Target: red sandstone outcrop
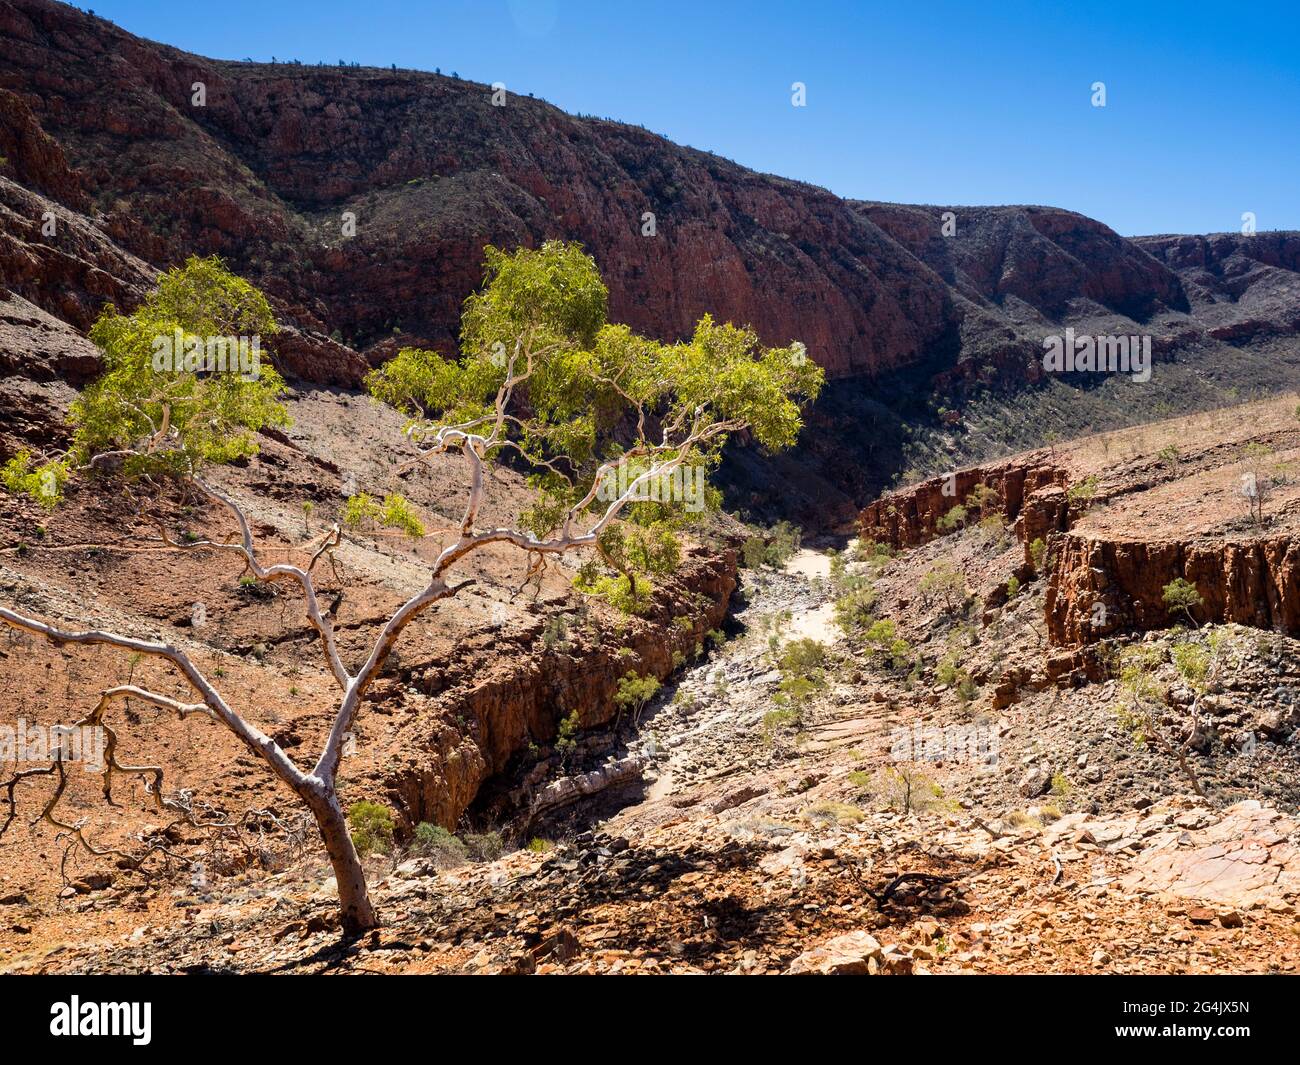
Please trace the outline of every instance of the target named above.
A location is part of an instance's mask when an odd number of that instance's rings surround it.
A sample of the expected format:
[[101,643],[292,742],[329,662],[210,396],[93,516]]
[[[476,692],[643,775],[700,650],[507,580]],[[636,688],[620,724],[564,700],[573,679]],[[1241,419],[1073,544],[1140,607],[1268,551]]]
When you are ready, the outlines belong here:
[[1291,633],[1300,632],[1300,537],[1284,535],[1249,541],[1149,542],[1095,538],[1084,533],[1067,533],[1052,542],[1053,564],[1046,594],[1046,612],[1050,639],[1057,644],[1086,644],[1116,632],[1165,628],[1181,619],[1172,615],[1163,600],[1163,587],[1180,577],[1194,584],[1205,605],[1192,613],[1196,621],[1229,622]]
[[[737,581],[735,552],[713,554],[696,549],[686,558],[680,571],[663,582],[647,618],[632,620],[622,633],[607,629],[566,650],[546,649],[539,639],[543,619],[538,619],[536,631],[517,634],[519,654],[508,655],[497,645],[486,664],[467,652],[453,661],[410,667],[398,678],[376,686],[375,701],[404,703],[402,712],[411,712],[412,691],[420,691],[425,668],[443,679],[443,690],[425,701],[401,736],[401,748],[383,752],[369,775],[408,822],[430,821],[452,828],[479,793],[484,782],[501,774],[533,744],[545,746],[554,739],[559,722],[572,710],[579,710],[584,731],[611,721],[617,710],[614,700],[620,679],[630,671],[664,680],[675,668],[674,655],[689,657],[710,630],[721,625]],[[458,719],[475,723],[472,729],[456,728],[450,723]]]
[[[1025,543],[1063,527],[1066,504],[1063,487],[1067,479],[1065,471],[1048,463],[1016,461],[961,470],[885,495],[871,503],[861,513],[858,524],[860,536],[901,548],[922,544],[939,535],[938,523],[954,506],[966,504],[967,498],[981,484],[993,490],[997,497],[987,511],[1017,524],[1017,534]],[[973,512],[970,519],[978,519],[978,512]]]

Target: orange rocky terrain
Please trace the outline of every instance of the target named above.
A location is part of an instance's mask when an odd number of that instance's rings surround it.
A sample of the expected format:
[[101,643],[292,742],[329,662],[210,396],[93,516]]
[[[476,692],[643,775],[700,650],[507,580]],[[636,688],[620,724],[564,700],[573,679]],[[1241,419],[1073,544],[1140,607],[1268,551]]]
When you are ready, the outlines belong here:
[[[163,722],[144,709],[125,734],[166,761],[176,780],[232,809],[272,809],[259,834],[196,853],[204,862],[149,881],[74,856],[60,879],[61,843],[41,825],[6,837],[0,965],[11,971],[768,972],[1290,972],[1296,967],[1300,769],[1293,737],[1300,718],[1300,642],[1296,634],[1215,617],[1178,628],[1152,611],[1087,642],[1057,638],[1051,608],[1067,594],[1063,542],[1112,533],[1115,508],[1134,507],[1153,536],[1241,546],[1286,535],[1296,516],[1283,470],[1260,530],[1243,527],[1230,495],[1244,448],[1263,443],[1283,468],[1298,441],[1293,398],[1061,444],[956,479],[968,495],[981,482],[999,491],[983,519],[935,536],[933,484],[903,489],[863,512],[864,534],[890,516],[901,549],[884,549],[884,536],[805,547],[783,564],[742,568],[724,642],[696,660],[670,654],[720,624],[733,579],[724,554],[698,555],[664,597],[708,591],[692,623],[602,621],[584,632],[579,612],[561,640],[546,637],[543,618],[576,608],[561,573],[548,574],[536,604],[510,600],[507,567],[489,558],[474,589],[419,627],[365,713],[344,790],[392,803],[403,826],[432,819],[463,836],[501,829],[505,851],[499,858],[454,847],[395,851],[368,860],[384,928],[356,942],[339,938],[328,865],[311,838],[290,831],[291,806],[211,728]],[[200,558],[78,546],[126,517],[75,499],[73,517],[2,556],[10,588],[55,616],[93,595],[106,620],[148,631],[173,623],[212,661],[221,656],[232,695],[266,702],[260,720],[311,747],[322,725],[311,698],[329,687],[304,630],[277,624],[283,603],[244,600],[235,576]],[[331,478],[309,459],[348,426],[354,400],[319,396],[297,402],[298,427],[259,460],[232,477],[246,491],[264,465],[295,471],[292,489],[256,513],[267,537],[301,541],[300,491],[327,497]],[[63,719],[124,662],[22,642],[6,646],[6,699]],[[411,559],[393,545],[347,544],[339,563],[361,586],[338,610],[350,641],[389,603]],[[1189,738],[1195,785],[1159,743],[1137,741],[1118,708],[1126,689],[1114,663],[1125,648],[1142,650],[1160,703],[1155,719],[1165,734]],[[610,714],[618,646],[629,646],[666,684],[638,718]],[[872,620],[891,622],[893,643],[833,621],[866,588]],[[549,747],[558,708],[582,711],[578,747],[558,758]],[[125,832],[150,816],[124,792],[103,830]],[[816,668],[792,667],[782,653],[804,636],[823,645]],[[208,603],[209,630],[184,631],[196,588]],[[1189,492],[1219,500],[1199,521],[1184,507]],[[87,777],[78,796],[88,818],[104,814]],[[1295,570],[1287,570],[1278,601],[1294,604]],[[494,602],[509,608],[504,634],[491,629]],[[1195,581],[1209,605],[1218,601],[1208,572]],[[792,703],[789,680],[800,675],[813,687]],[[451,679],[441,693],[419,688],[433,675]],[[143,578],[163,566],[173,587]],[[384,477],[383,466],[361,468],[363,481]]]
[[[131,312],[167,267],[210,253],[266,292],[280,325],[270,355],[291,386],[292,428],[262,433],[260,455],[217,476],[250,515],[264,561],[310,559],[349,494],[403,489],[431,531],[417,544],[370,530],[347,535],[316,569],[345,660],[360,660],[395,607],[421,586],[464,501],[460,466],[450,460],[398,477],[413,449],[396,414],[357,395],[362,376],[409,344],[455,354],[464,298],[483,281],[484,247],[580,241],[608,282],[611,317],[663,342],[686,336],[703,313],[752,327],[767,345],[800,341],[829,378],[792,449],[774,457],[737,432],[716,473],[729,512],[709,517],[640,617],[575,593],[576,559],[530,574],[514,552],[476,552],[459,576],[474,581],[407,629],[362,709],[340,776],[342,796],[388,807],[396,839],[366,860],[384,927],[358,941],[341,938],[329,863],[295,799],[222,728],[125,701],[112,719],[127,764],[160,766],[166,791],[233,825],[214,834],[176,826],[129,773],[104,796],[100,776],[74,770],[61,809],[91,841],[124,850],[165,839],[146,877],[114,853],[88,854],[39,815],[55,782],[35,777],[0,795],[0,971],[1103,972],[1295,971],[1300,830],[1300,400],[1300,233],[1125,236],[1072,210],[1017,206],[948,208],[848,200],[607,119],[571,115],[512,88],[502,109],[486,85],[435,72],[305,62],[216,60],[157,44],[55,0],[0,0],[0,458],[66,446],[68,403],[104,366],[86,332],[109,302]],[[146,506],[111,479],[75,488],[54,514],[0,490],[0,602],[72,628],[90,624],[176,643],[293,759],[314,761],[336,705],[335,682],[292,590],[243,580],[229,553],[160,544],[156,521],[182,541],[232,534],[228,513],[182,495]],[[0,723],[46,726],[79,720],[107,685],[134,682],[173,697],[185,687],[157,661],[16,634],[0,631]],[[1045,372],[1043,341],[1066,332],[1149,339],[1155,367],[1145,382]],[[493,466],[484,521],[514,520],[529,494],[522,476]],[[641,705],[618,696],[629,672],[663,685]],[[747,523],[800,521],[808,543]],[[0,782],[15,771],[0,745]],[[1182,581],[1185,609],[1165,602]]]
[[[630,669],[663,677],[723,619],[735,581],[735,554],[724,547],[689,549],[679,573],[660,584],[644,617],[627,618],[572,591],[575,562],[552,566],[530,581],[518,556],[495,548],[479,553],[461,575],[477,582],[408,630],[374,689],[348,748],[348,801],[373,796],[394,808],[404,838],[420,820],[455,826],[487,780],[550,749],[559,719],[576,709],[584,726],[600,725],[613,715],[616,683]],[[222,539],[234,530],[229,513],[204,501],[175,499],[162,510],[142,512],[121,485],[76,488],[53,514],[0,491],[0,597],[18,609],[70,628],[97,627],[144,637],[164,636],[192,655],[230,702],[297,759],[314,761],[336,707],[336,691],[300,602],[287,588],[241,581],[241,566],[220,552],[171,550],[160,542],[154,519],[189,535]],[[197,830],[168,830],[174,850],[194,862],[165,870],[160,881],[137,880],[112,858],[87,856],[39,816],[54,782],[26,782],[17,789],[14,824],[0,843],[0,951],[12,957],[53,933],[60,940],[83,926],[69,912],[171,907],[168,884],[200,867],[215,878],[274,866],[302,835],[296,803],[225,729],[204,720],[171,716],[128,701],[117,720],[123,763],[161,765],[165,790],[191,793],[201,809],[250,819],[246,830],[213,843]],[[263,563],[307,560],[341,505],[344,491],[391,489],[395,464],[415,454],[395,413],[356,396],[314,392],[292,398],[293,428],[263,441],[260,456],[219,478],[250,516]],[[345,659],[361,657],[393,610],[425,580],[425,566],[456,523],[463,494],[460,463],[430,465],[402,489],[422,507],[429,532],[417,545],[380,534],[348,536],[317,571]],[[0,639],[0,691],[6,723],[41,726],[80,720],[106,685],[131,682],[182,698],[187,687],[168,667],[109,648],[62,648],[9,630]],[[134,778],[117,779],[111,807],[99,796],[100,776],[74,771],[61,811],[81,819],[95,845],[127,849],[171,820],[147,799]],[[490,485],[486,521],[510,521],[527,495],[517,474],[498,468]],[[6,780],[16,766],[7,760],[0,767]],[[344,470],[325,455],[348,458]]]

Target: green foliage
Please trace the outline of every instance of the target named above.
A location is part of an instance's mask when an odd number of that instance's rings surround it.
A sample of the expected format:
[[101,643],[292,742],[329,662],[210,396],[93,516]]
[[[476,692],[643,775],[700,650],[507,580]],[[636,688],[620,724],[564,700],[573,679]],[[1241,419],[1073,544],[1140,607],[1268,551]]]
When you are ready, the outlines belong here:
[[875,589],[868,585],[863,585],[852,590],[836,599],[834,606],[834,619],[836,623],[845,634],[851,636],[861,633],[872,626],[877,597]]
[[504,853],[505,845],[503,838],[499,832],[490,832],[481,834],[468,833],[464,835],[464,842],[472,859],[476,861],[489,862],[494,861]]
[[233,372],[154,368],[156,340],[183,336],[185,346],[213,338],[269,336],[277,329],[268,301],[254,286],[228,272],[217,258],[190,258],[184,265],[162,273],[157,286],[134,313],[121,316],[110,303],[90,330],[90,338],[104,352],[105,370],[71,406],[70,419],[75,428],[72,452],[83,462],[104,451],[133,450],[140,453],[126,460],[126,472],[189,475],[207,463],[224,463],[257,453],[256,433],[265,426],[288,426],[289,416],[278,398],[285,385],[279,374],[264,360],[254,376]]
[[949,532],[964,527],[968,517],[967,508],[958,503],[936,521],[936,526],[940,531]]
[[1084,505],[1092,501],[1096,496],[1100,482],[1096,475],[1089,475],[1067,489],[1067,497],[1070,503],[1076,505]]
[[883,661],[896,670],[907,669],[911,663],[912,649],[910,644],[898,634],[896,623],[889,619],[878,619],[865,631],[864,640],[873,653],[873,657]]
[[980,520],[979,529],[985,539],[999,549],[1004,549],[1008,542],[1006,523],[1000,514],[990,514]]
[[756,569],[763,565],[766,559],[767,545],[763,537],[755,536],[745,539],[741,549],[741,564],[747,569]]
[[800,672],[805,673],[823,668],[825,661],[825,645],[811,638],[801,638],[790,642],[783,649],[778,659],[778,668],[784,672]]
[[802,530],[787,521],[782,520],[770,528],[766,533],[747,538],[743,543],[741,551],[743,566],[754,569],[764,565],[780,568],[796,554],[801,546]]
[[[599,550],[603,558],[627,579],[629,592],[633,601],[638,600],[643,590],[642,582],[637,580],[638,576],[665,574],[675,571],[680,562],[681,548],[674,531],[674,523],[667,520],[655,520],[644,526],[634,520],[608,526],[601,534],[598,541]],[[646,581],[643,588],[648,591],[650,584]]]
[[462,840],[442,826],[422,821],[416,826],[415,835],[411,850],[418,855],[432,859],[441,867],[452,867],[466,863],[469,856],[469,848]]
[[952,613],[965,603],[968,593],[964,578],[950,563],[943,561],[935,563],[921,578],[918,584],[918,591],[926,602],[937,601],[941,602],[946,613]]
[[573,586],[585,594],[604,599],[623,613],[629,615],[641,614],[650,606],[647,596],[654,586],[644,577],[637,580],[635,589],[629,575],[621,574],[613,575],[601,574],[592,563],[585,563],[579,570],[573,581]]
[[389,493],[385,497],[381,506],[378,522],[382,526],[395,529],[412,538],[419,538],[425,535],[425,529],[408,500],[399,494]]
[[937,664],[935,676],[939,684],[948,686],[954,690],[962,702],[969,702],[977,692],[977,686],[966,670],[959,665],[958,652],[952,652]]
[[830,800],[818,803],[804,812],[805,817],[815,822],[840,824],[846,826],[850,826],[863,820],[866,816],[866,812],[851,804]]
[[[783,348],[764,348],[755,332],[701,317],[689,341],[667,344],[637,335],[626,326],[607,321],[607,292],[594,261],[576,244],[548,240],[539,249],[486,250],[484,286],[464,302],[459,358],[409,347],[365,378],[370,394],[412,416],[411,436],[421,440],[455,426],[456,432],[439,438],[443,447],[464,447],[467,431],[486,440],[484,459],[509,449],[528,464],[534,498],[520,513],[520,526],[537,538],[574,533],[578,521],[589,527],[620,506],[600,532],[597,547],[613,578],[588,563],[573,584],[584,593],[602,596],[626,613],[643,613],[654,575],[672,572],[681,562],[677,532],[721,497],[703,478],[717,462],[729,433],[744,427],[763,448],[791,447],[802,425],[800,403],[819,394],[825,376],[797,342]],[[662,492],[670,484],[682,492]]]
[[[628,407],[656,413],[663,425],[706,427],[743,423],[763,446],[780,449],[792,445],[800,427],[799,401],[816,396],[825,375],[797,346],[763,349],[753,331],[718,324],[705,314],[688,342],[664,345],[606,321],[607,292],[593,260],[576,245],[551,240],[538,249],[521,248],[511,254],[487,247],[484,287],[465,301],[459,360],[447,359],[435,352],[407,348],[365,379],[371,394],[411,415],[443,424],[464,424],[486,419],[509,372],[526,373],[527,409],[514,412],[506,428],[510,444],[532,460],[561,459],[568,468],[594,470],[588,460],[618,458],[611,431]],[[567,504],[584,496],[590,480],[541,475],[533,487]],[[721,432],[698,451],[716,453],[726,438]]]
[[576,738],[580,730],[580,717],[578,711],[574,710],[562,719],[558,725],[555,746],[557,750],[566,759],[576,748]]
[[766,558],[767,563],[774,566],[782,566],[800,550],[802,536],[801,528],[783,520],[772,527],[769,534],[770,538]]
[[569,620],[567,616],[560,614],[547,619],[543,626],[542,637],[543,646],[548,650],[566,649],[569,645]]
[[63,499],[63,490],[70,474],[70,463],[69,459],[51,460],[35,466],[31,451],[19,450],[0,470],[0,481],[8,491],[16,495],[25,495],[46,509],[52,509]]
[[1183,578],[1177,578],[1163,587],[1162,598],[1170,614],[1181,612],[1194,624],[1196,623],[1191,611],[1203,607],[1203,600],[1194,584]]
[[1021,591],[1021,583],[1018,577],[1013,575],[1007,579],[1006,590],[1008,599],[1013,598]]
[[1001,503],[1001,497],[998,492],[989,485],[980,483],[967,496],[965,502],[968,508],[983,514],[997,506]]
[[793,706],[769,711],[764,714],[761,723],[761,729],[765,739],[770,742],[779,731],[798,725],[800,718],[799,711]]
[[1211,662],[1211,651],[1199,644],[1186,640],[1175,644],[1172,649],[1172,660],[1181,677],[1193,691],[1204,691]]
[[859,561],[871,562],[882,564],[892,558],[897,553],[890,545],[867,538],[858,540],[855,549],[855,555]]
[[1124,649],[1118,654],[1117,667],[1120,695],[1116,705],[1116,710],[1121,726],[1129,732],[1137,745],[1141,746],[1155,733],[1154,711],[1164,702],[1165,688],[1157,679],[1156,670],[1164,657],[1158,646],[1136,645]]
[[639,676],[630,670],[619,681],[614,701],[619,708],[620,718],[623,711],[629,710],[633,711],[634,721],[638,721],[645,706],[659,690],[660,682],[654,677],[650,675]]
[[824,644],[810,638],[801,638],[790,642],[781,649],[777,659],[777,665],[782,677],[773,700],[780,706],[798,709],[816,693],[826,687],[825,671],[826,651]]
[[945,801],[942,787],[920,771],[905,765],[892,765],[882,769],[872,783],[871,790],[889,808],[904,813],[918,812],[951,804]]
[[[602,596],[629,613],[641,612],[651,576],[672,571],[681,561],[676,532],[689,517],[685,500],[670,498],[644,479],[654,462],[702,471],[715,464],[728,431],[744,425],[765,447],[784,448],[793,443],[801,424],[799,402],[818,393],[824,376],[796,344],[784,349],[762,348],[754,332],[702,318],[689,342],[665,345],[606,321],[607,292],[593,260],[576,245],[551,240],[539,248],[508,253],[487,247],[484,287],[465,302],[459,360],[408,347],[366,379],[372,395],[414,416],[416,436],[450,423],[492,434],[492,448],[515,448],[537,470],[529,481],[537,496],[521,515],[521,524],[536,537],[548,536],[576,512],[603,513],[628,485],[650,489],[623,507],[619,522],[608,524],[598,538],[601,555],[619,576],[610,578],[588,567],[574,584],[582,591]],[[637,414],[637,437],[627,449],[613,433],[629,408]],[[498,421],[495,404],[512,400],[516,386],[526,403]],[[652,441],[646,436],[646,414],[654,415],[668,433]],[[718,493],[705,487],[704,505],[716,504]],[[617,478],[601,463],[620,462]],[[662,449],[668,437],[682,444]]]
[[353,528],[362,528],[369,524],[395,529],[412,538],[421,538],[425,533],[425,529],[409,501],[399,494],[389,493],[380,501],[363,492],[346,498],[342,516],[343,525]]
[[363,799],[351,805],[347,811],[347,818],[352,839],[357,852],[362,856],[372,853],[388,853],[392,848],[394,829],[393,812],[386,806]]
[[1030,559],[1036,574],[1042,575],[1047,561],[1047,546],[1043,538],[1039,537],[1033,540],[1029,546]]

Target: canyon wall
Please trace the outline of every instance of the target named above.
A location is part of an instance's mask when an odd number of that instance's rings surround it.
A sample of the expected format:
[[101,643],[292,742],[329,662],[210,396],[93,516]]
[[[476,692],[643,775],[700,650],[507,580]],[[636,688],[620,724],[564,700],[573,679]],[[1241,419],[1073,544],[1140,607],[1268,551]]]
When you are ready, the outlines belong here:
[[[1016,461],[963,469],[882,496],[863,509],[858,519],[858,535],[898,549],[920,545],[941,534],[938,522],[956,505],[966,505],[967,498],[978,486],[985,485],[998,495],[985,513],[996,513],[1008,522],[1016,523],[1018,537],[1025,543],[1063,527],[1066,504],[1063,487],[1068,479],[1065,471],[1047,462]],[[979,512],[972,509],[969,521],[979,520]]]
[[[1071,500],[1066,470],[1032,456],[999,464],[956,471],[951,477],[934,478],[880,497],[860,512],[858,534],[902,550],[957,531],[938,529],[938,520],[981,484],[994,489],[1000,497],[991,509],[1008,521],[1025,549],[1025,563],[1031,564],[1029,545],[1041,538],[1047,546],[1045,608],[1049,641],[1057,646],[1080,647],[1117,633],[1161,629],[1188,620],[1180,613],[1173,617],[1163,599],[1164,586],[1179,578],[1193,583],[1204,604],[1192,612],[1195,622],[1232,622],[1268,630],[1300,633],[1300,538],[1290,533],[1224,540],[1114,539],[1073,528],[1088,502]],[[1124,486],[1124,490],[1143,490],[1141,481]],[[970,522],[980,516],[972,509]]]
[[[505,637],[492,633],[462,647],[447,661],[412,662],[374,687],[375,711],[409,718],[398,732],[401,742],[370,757],[361,787],[380,794],[399,812],[405,831],[424,820],[454,829],[486,782],[550,749],[560,721],[576,710],[583,730],[607,724],[615,717],[618,683],[629,671],[663,680],[706,639],[706,633],[723,625],[737,581],[736,554],[730,549],[717,554],[695,548],[672,577],[661,579],[645,617],[626,619],[621,627],[602,623],[589,633],[572,625],[568,645],[550,645],[542,637],[545,617]],[[433,693],[426,685],[437,677],[442,687]]]
[[1045,601],[1049,636],[1053,644],[1082,645],[1119,632],[1159,629],[1188,620],[1183,614],[1172,615],[1163,600],[1163,587],[1180,577],[1195,585],[1204,605],[1191,611],[1195,622],[1234,622],[1262,629],[1300,633],[1300,537],[1285,535],[1241,542],[1115,541],[1068,532],[1052,541],[1052,565]]

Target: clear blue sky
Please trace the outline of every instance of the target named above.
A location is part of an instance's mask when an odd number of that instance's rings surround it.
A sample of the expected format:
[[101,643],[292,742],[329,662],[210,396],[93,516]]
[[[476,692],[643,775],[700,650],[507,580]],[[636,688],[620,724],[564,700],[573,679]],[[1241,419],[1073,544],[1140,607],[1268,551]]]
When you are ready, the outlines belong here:
[[[1066,207],[1098,218],[1124,234],[1238,230],[1243,212],[1255,212],[1259,229],[1300,229],[1300,3],[1099,2],[861,3],[778,0],[624,3],[619,0],[367,0],[363,3],[230,0],[210,4],[97,0],[93,9],[134,33],[219,58],[293,58],[448,71],[547,99],[563,109],[625,120],[756,169],[820,184],[845,197],[944,204],[1038,203]],[[791,83],[807,84],[807,107],[791,107]],[[1107,107],[1091,107],[1091,84],[1106,83]]]

